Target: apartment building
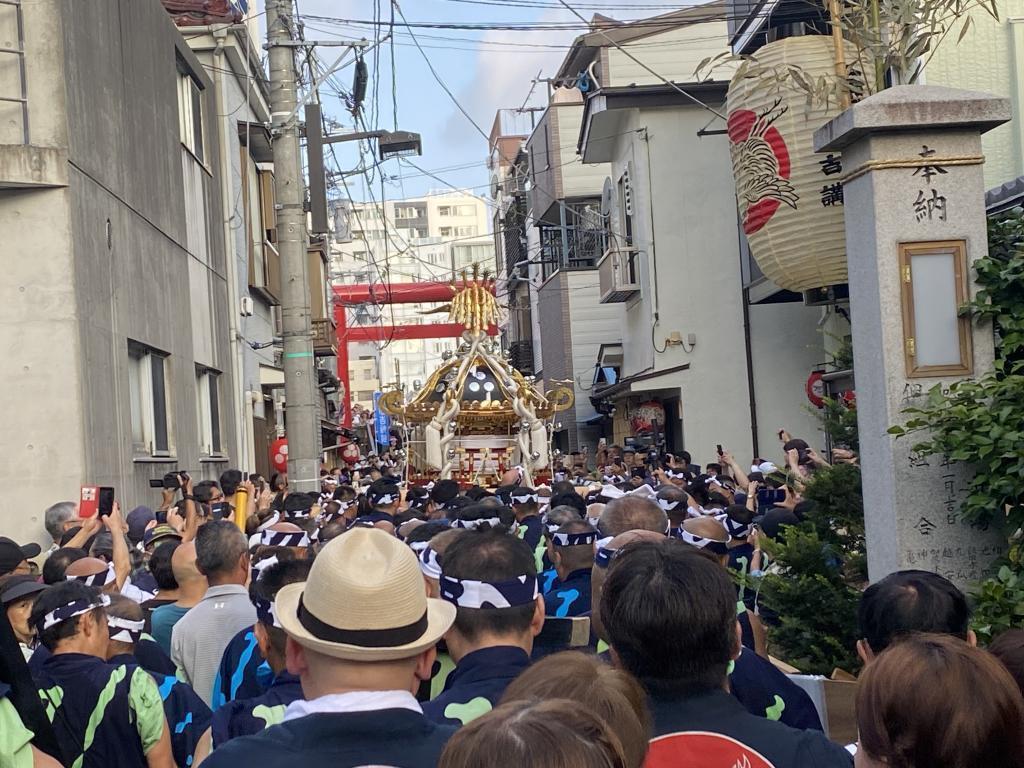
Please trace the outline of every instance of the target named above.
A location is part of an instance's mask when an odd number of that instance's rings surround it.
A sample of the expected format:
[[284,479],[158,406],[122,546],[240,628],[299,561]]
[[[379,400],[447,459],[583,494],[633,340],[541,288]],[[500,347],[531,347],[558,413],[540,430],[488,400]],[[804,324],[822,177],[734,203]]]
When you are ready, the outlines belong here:
[[[380,285],[457,279],[461,271],[477,264],[494,272],[494,243],[490,235],[487,202],[469,193],[448,192],[384,203],[384,209],[376,202],[348,202],[335,205],[334,234],[330,257],[331,278],[336,285],[372,283]],[[378,341],[350,344],[349,351],[353,401],[364,405],[369,388],[358,380],[366,371],[355,369],[352,361],[376,360],[377,387],[399,385],[412,392],[423,385],[446,351],[454,351],[459,339],[394,339],[389,328],[447,322],[446,314],[423,315],[435,305],[377,303],[346,308],[349,326],[384,327]]]
[[239,457],[238,429],[230,398],[236,384],[229,346],[229,287],[221,158],[215,118],[221,113],[212,79],[158,0],[36,0],[0,4],[0,25],[22,65],[3,68],[0,83],[2,95],[24,94],[24,101],[4,101],[0,118],[0,221],[6,278],[0,286],[0,344],[6,365],[6,392],[0,414],[13,439],[0,474],[8,490],[2,528],[17,540],[43,539],[42,511],[59,499],[77,499],[81,484],[112,485],[123,508],[157,502],[148,480],[180,468],[199,478],[214,478]]

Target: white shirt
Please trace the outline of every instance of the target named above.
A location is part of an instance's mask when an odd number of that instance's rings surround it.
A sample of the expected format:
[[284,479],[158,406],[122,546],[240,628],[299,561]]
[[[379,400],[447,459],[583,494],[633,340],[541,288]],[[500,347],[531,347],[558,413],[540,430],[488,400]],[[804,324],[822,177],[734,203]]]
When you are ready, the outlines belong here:
[[309,715],[321,713],[348,713],[374,711],[389,709],[405,709],[422,714],[422,708],[414,696],[409,691],[392,690],[390,691],[360,691],[336,694],[328,694],[312,700],[296,700],[288,706],[283,717],[283,723]]

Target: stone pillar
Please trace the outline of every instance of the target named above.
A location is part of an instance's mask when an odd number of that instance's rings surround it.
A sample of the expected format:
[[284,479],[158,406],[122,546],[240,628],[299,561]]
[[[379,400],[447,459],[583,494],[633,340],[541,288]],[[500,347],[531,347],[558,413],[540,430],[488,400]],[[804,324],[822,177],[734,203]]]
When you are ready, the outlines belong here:
[[[939,572],[962,586],[990,575],[992,562],[1004,552],[1005,540],[1000,530],[971,528],[958,519],[970,469],[939,457],[912,456],[913,438],[893,438],[886,429],[905,422],[904,408],[923,401],[934,384],[950,384],[966,374],[940,370],[923,377],[910,374],[932,350],[920,349],[930,329],[919,330],[917,342],[907,330],[905,287],[919,299],[950,294],[954,280],[930,272],[921,260],[915,261],[915,285],[900,261],[908,243],[927,251],[962,242],[968,265],[987,254],[981,134],[1011,119],[1010,100],[981,93],[931,86],[898,86],[864,99],[822,127],[815,134],[816,152],[842,152],[846,240],[865,507],[869,575],[873,582],[898,569],[915,568]],[[994,359],[992,327],[972,322],[962,338],[971,347],[966,357],[976,377],[990,370]],[[969,294],[977,292],[973,268],[966,268]],[[934,294],[922,288],[929,275],[938,281]]]

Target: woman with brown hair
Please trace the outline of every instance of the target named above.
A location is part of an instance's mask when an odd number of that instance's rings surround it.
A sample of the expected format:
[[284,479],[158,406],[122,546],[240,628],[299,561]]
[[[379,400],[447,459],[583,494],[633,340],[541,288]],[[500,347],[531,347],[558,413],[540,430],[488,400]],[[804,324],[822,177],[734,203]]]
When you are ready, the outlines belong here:
[[518,701],[535,701],[559,698],[574,701],[577,708],[591,712],[606,722],[622,744],[628,768],[638,768],[643,764],[650,737],[650,718],[646,704],[646,695],[637,681],[627,673],[603,663],[593,655],[570,651],[550,656],[534,664],[509,685],[502,699],[502,704]]
[[1012,677],[994,657],[958,639],[943,635],[924,634],[909,636],[884,651],[860,678],[856,704],[860,743],[856,758],[856,768],[991,768],[1021,768],[1024,764],[1024,700]]
[[580,706],[579,702],[562,698],[543,701],[517,701],[504,704],[458,730],[448,742],[438,764],[438,768],[492,768],[497,765],[530,768],[634,768],[626,759],[622,743],[612,728],[603,720]]

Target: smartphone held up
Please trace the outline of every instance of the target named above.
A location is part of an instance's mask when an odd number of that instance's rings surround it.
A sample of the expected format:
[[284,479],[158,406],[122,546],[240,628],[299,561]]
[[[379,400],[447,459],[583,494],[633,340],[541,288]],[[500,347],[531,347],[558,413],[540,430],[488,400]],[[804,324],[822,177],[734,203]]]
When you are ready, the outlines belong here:
[[115,491],[114,487],[96,486],[82,486],[81,491],[79,509],[79,517],[84,518],[98,516],[103,517],[107,516],[112,512],[115,499]]

